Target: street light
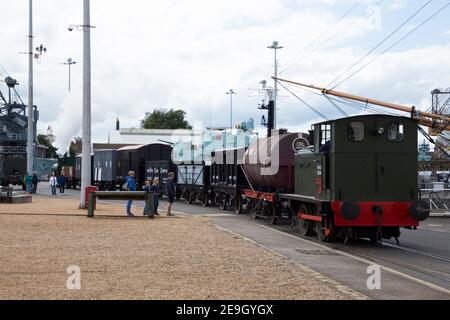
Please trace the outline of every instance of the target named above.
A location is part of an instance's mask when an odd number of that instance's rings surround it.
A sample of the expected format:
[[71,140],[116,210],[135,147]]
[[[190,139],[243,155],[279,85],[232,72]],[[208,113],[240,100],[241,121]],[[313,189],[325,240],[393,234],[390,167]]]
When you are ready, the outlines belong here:
[[33,53],[33,5],[32,0],[29,0],[29,36],[28,34],[29,42],[29,49],[27,53],[29,57],[29,61],[28,102],[27,140],[27,174],[31,175],[34,170],[33,163],[34,165],[34,144],[35,140],[34,131],[34,109],[33,92],[34,88],[33,77],[33,58],[38,59],[48,50],[41,44],[36,48],[36,53]]
[[31,175],[33,171],[34,154],[34,147],[33,112],[33,51],[33,34],[32,5],[32,0],[29,0],[29,62],[29,74],[28,107],[28,121],[27,144],[27,175]]
[[29,46],[28,51],[23,54],[28,54],[29,58],[29,68],[28,91],[28,108],[27,117],[28,115],[27,124],[27,145],[26,149],[27,157],[27,174],[32,174],[34,170],[33,163],[34,165],[34,145],[35,141],[34,130],[34,109],[33,92],[34,88],[33,77],[33,58],[38,59],[48,50],[41,44],[36,49],[36,53],[33,52],[33,5],[32,0],[29,0]]
[[[274,51],[274,56],[275,64],[274,77],[277,78],[278,74],[278,65],[277,54],[277,50],[282,49],[285,47],[279,46],[279,41],[273,41],[272,45],[267,47],[267,48],[275,50]],[[274,112],[274,117],[273,121],[274,121],[273,125],[276,130],[277,125],[276,124],[276,118],[277,102],[278,88],[277,90],[278,85],[277,80],[274,80],[274,93],[273,91],[274,107],[275,111]]]
[[72,60],[72,58],[68,58],[66,62],[60,63],[63,65],[68,65],[68,73],[69,71],[68,78],[68,90],[70,93],[71,87],[71,66],[77,63],[77,62]]
[[77,31],[83,31],[87,28],[96,28],[95,26],[87,25],[78,25],[70,24],[68,27],[68,31],[72,32],[72,31],[76,30]]
[[232,89],[231,89],[225,94],[230,95],[230,128],[233,129],[233,99],[233,95],[234,95],[238,94]]
[[47,48],[42,44],[41,44],[35,49],[36,51],[34,57],[37,60],[39,60],[42,55],[47,52]]
[[82,129],[82,152],[81,185],[80,208],[86,208],[85,197],[85,190],[91,183],[91,149],[92,151],[91,142],[91,63],[90,40],[90,29],[95,27],[90,25],[90,0],[84,0],[83,5],[84,16],[83,21],[83,25],[69,25],[67,30],[71,31],[75,30],[83,31],[83,96]]

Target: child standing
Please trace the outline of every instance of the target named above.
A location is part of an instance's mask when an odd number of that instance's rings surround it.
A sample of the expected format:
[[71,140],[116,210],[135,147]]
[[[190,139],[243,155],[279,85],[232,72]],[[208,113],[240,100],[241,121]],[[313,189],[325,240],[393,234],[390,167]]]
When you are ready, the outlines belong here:
[[155,178],[151,187],[150,190],[153,194],[154,198],[154,213],[155,215],[159,215],[158,209],[159,203],[160,186],[159,185],[159,178]]
[[[145,181],[145,186],[144,184],[143,190],[144,192],[149,193],[151,192],[151,181]],[[146,216],[150,213],[148,213],[148,208],[147,203],[145,203],[144,212],[143,210],[143,215]]]

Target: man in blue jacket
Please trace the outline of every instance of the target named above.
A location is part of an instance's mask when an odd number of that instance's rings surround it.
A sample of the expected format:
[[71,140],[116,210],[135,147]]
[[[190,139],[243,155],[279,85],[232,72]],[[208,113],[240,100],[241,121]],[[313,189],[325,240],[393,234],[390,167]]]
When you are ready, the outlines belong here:
[[[134,180],[135,173],[134,171],[130,171],[128,174],[127,181],[127,191],[135,191],[137,190],[135,181]],[[127,209],[127,216],[130,217],[134,216],[131,212],[132,202],[133,202],[132,200],[128,200]]]
[[60,176],[58,178],[58,183],[60,191],[60,196],[64,195],[66,182],[66,178],[64,172],[62,172]]

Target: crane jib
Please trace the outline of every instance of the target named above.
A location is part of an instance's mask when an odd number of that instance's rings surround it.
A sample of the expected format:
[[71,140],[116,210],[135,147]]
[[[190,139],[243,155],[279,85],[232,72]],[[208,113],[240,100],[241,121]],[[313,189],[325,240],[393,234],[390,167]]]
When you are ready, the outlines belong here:
[[397,104],[355,95],[328,89],[325,88],[284,79],[272,77],[275,80],[320,91],[323,95],[331,95],[342,98],[361,102],[367,104],[371,104],[404,112],[409,113],[413,119],[418,120],[419,124],[435,129],[446,130],[450,130],[450,117],[442,115],[425,112],[419,110],[415,107],[410,107]]

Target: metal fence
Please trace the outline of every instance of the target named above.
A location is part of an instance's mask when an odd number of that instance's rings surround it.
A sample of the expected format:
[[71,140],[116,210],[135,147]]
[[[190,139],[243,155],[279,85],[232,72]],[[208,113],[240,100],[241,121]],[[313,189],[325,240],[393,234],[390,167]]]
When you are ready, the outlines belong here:
[[421,188],[421,198],[429,203],[430,210],[435,211],[443,211],[450,212],[450,188],[444,188],[444,183],[437,183],[433,185],[433,188],[426,188],[428,189]]

